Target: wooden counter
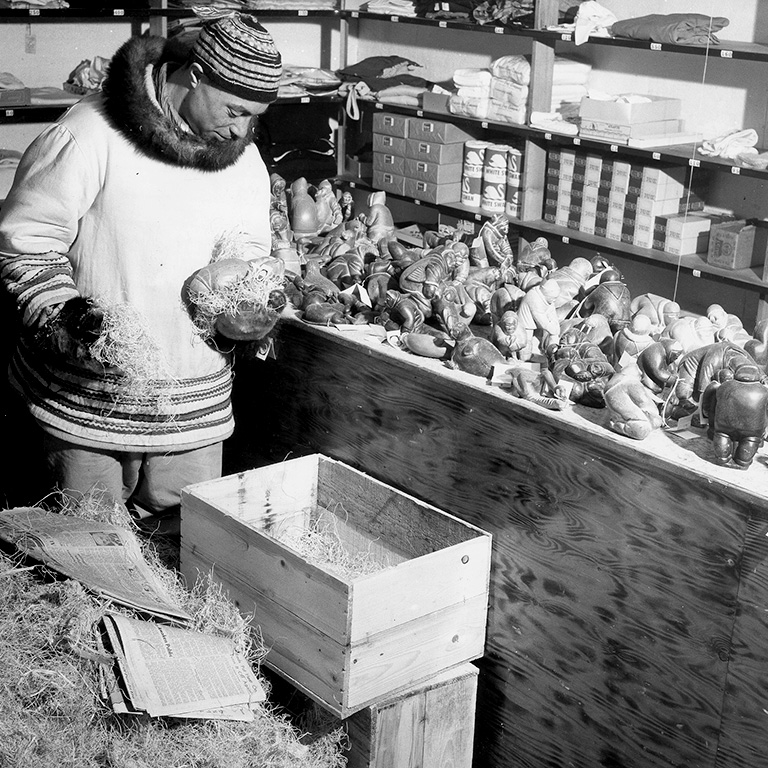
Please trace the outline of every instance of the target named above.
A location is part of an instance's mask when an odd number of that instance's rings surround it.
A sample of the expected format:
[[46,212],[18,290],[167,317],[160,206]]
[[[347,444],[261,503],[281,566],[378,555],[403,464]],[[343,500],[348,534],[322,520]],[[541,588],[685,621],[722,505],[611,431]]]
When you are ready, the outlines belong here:
[[487,530],[494,535],[487,655],[480,663],[475,768],[669,768],[758,768],[768,756],[768,461],[764,448],[747,471],[712,464],[706,437],[684,440],[661,430],[638,442],[609,431],[604,411],[578,407],[555,413],[518,399],[478,378],[390,347],[366,328],[343,331],[286,320],[281,325],[277,360],[236,363],[235,399],[238,427],[226,450],[228,472],[317,451],[332,456]]

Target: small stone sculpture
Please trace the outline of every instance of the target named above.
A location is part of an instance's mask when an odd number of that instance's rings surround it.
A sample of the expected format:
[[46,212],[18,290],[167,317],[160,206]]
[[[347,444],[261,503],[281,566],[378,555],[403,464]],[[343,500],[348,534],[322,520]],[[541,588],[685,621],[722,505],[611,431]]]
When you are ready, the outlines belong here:
[[757,451],[764,441],[768,427],[768,388],[763,382],[763,373],[755,363],[739,365],[733,372],[727,369],[709,384],[702,398],[702,414],[709,418],[708,436],[712,439],[715,464],[726,465],[732,461],[739,469],[747,469],[751,464]]
[[618,433],[639,440],[644,439],[655,429],[659,428],[662,424],[659,407],[652,397],[650,392],[641,382],[641,371],[637,365],[631,363],[613,375],[607,383],[603,391],[603,397],[607,411],[610,429]]
[[559,341],[560,333],[560,326],[555,304],[559,295],[560,288],[558,282],[551,280],[547,280],[531,288],[522,298],[519,306],[518,313],[521,323],[531,338],[536,339],[541,350],[545,350],[550,344],[555,344]]
[[467,324],[459,323],[451,330],[451,337],[456,341],[450,360],[445,363],[447,367],[458,369],[467,373],[482,377],[487,379],[492,375],[494,365],[504,363],[505,359],[496,347],[488,340],[474,335]]
[[510,371],[511,377],[511,392],[516,396],[550,410],[564,410],[570,406],[570,401],[564,393],[564,387],[558,385],[548,368],[538,372],[523,368],[514,368]]
[[492,342],[505,358],[526,361],[530,360],[532,355],[532,349],[530,337],[525,329],[520,323],[517,313],[512,310],[505,311],[500,319],[494,326],[491,337]]

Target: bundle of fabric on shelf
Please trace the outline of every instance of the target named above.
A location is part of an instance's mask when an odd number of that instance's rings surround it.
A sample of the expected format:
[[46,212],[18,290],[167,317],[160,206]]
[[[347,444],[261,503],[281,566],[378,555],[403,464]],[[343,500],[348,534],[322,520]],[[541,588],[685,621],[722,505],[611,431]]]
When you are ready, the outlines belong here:
[[674,13],[672,14],[652,14],[618,21],[611,26],[611,33],[615,36],[663,43],[693,45],[720,44],[716,34],[730,23],[728,18],[694,13]]
[[360,6],[360,10],[385,15],[392,15],[406,17],[417,17],[415,3],[411,0],[370,0]]
[[462,21],[471,21],[474,7],[476,3],[471,0],[453,0],[437,2],[436,0],[414,0],[416,15],[423,18]]
[[523,124],[525,120],[529,89],[527,85],[507,76],[503,68],[496,70],[493,64],[490,69],[478,69],[468,68],[458,69],[454,72],[453,79],[456,92],[449,97],[449,110],[453,113],[497,122]]

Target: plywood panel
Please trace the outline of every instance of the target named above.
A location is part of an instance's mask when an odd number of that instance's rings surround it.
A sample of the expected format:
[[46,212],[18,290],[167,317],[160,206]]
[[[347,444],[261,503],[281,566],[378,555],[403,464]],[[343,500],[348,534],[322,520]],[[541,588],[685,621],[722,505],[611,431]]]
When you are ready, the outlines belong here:
[[[574,427],[576,417],[557,417],[449,376],[420,368],[331,333],[285,326],[278,361],[252,370],[273,395],[270,409],[281,413],[280,425],[262,423],[263,436],[280,454],[323,451],[491,532],[494,536],[488,640],[479,683],[475,763],[490,768],[543,768],[613,766],[624,768],[715,767],[728,665],[719,652],[729,642],[738,613],[739,561],[749,516],[764,517],[765,460],[744,473],[719,469],[685,445],[671,445],[677,461],[654,449],[662,438],[636,443],[606,431],[597,414],[582,418],[587,427]],[[752,690],[743,688],[738,695],[750,704],[746,731],[756,733],[765,718]],[[256,430],[262,416],[236,404],[240,430]],[[257,454],[251,441],[239,440],[241,461]],[[748,768],[734,752],[732,761],[718,763],[717,768]],[[762,646],[753,650],[756,664],[764,664],[768,655]],[[248,381],[248,369],[242,368],[238,379]]]

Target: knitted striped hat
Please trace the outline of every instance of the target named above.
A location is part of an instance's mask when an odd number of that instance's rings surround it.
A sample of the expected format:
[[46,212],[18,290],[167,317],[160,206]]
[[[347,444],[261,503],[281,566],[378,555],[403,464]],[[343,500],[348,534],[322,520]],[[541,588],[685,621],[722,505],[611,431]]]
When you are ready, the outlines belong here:
[[200,65],[208,79],[217,87],[247,100],[269,103],[276,99],[282,71],[281,56],[270,33],[252,16],[236,13],[205,24],[199,34],[192,51],[192,60]]

